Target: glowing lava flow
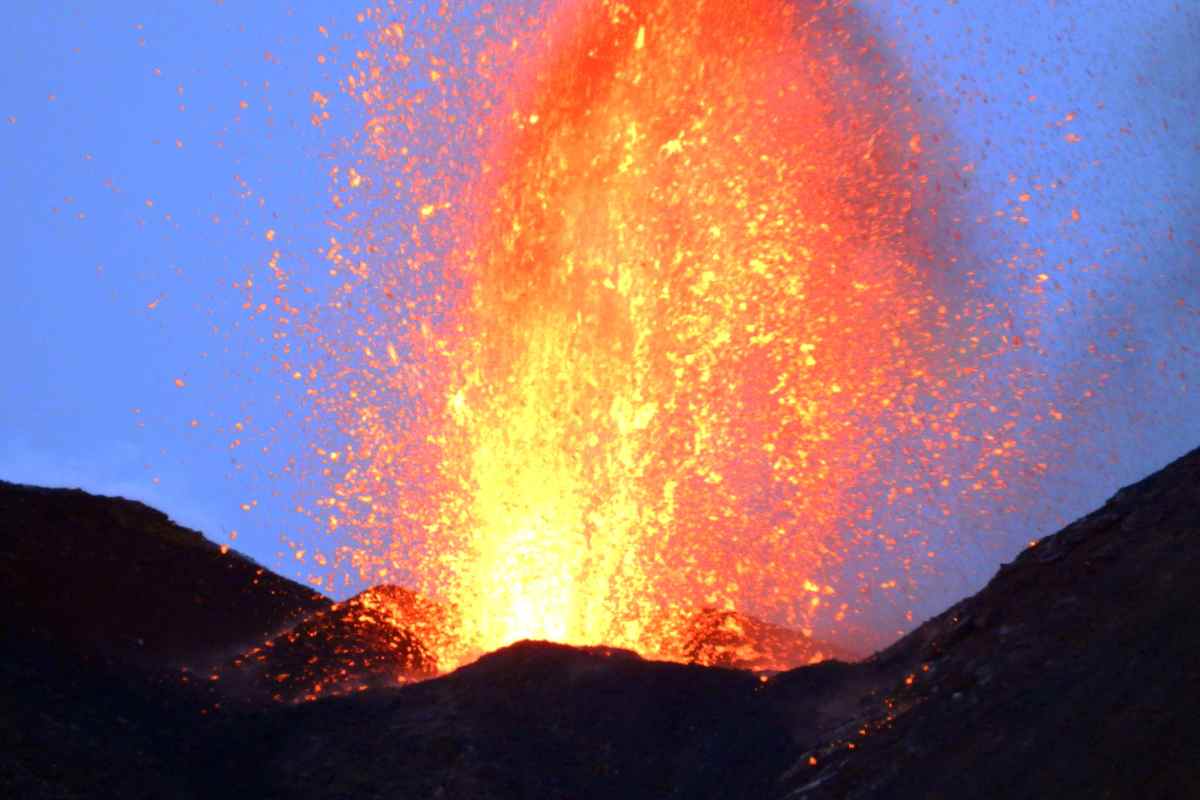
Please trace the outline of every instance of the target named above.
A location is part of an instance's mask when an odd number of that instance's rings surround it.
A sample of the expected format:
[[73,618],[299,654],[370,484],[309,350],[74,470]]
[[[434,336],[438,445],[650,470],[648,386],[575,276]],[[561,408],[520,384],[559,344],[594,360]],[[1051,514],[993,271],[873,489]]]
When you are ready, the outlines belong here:
[[[359,531],[354,561],[372,581],[408,574],[422,591],[450,602],[460,615],[462,651],[487,650],[524,637],[616,645],[662,654],[672,616],[702,606],[773,612],[793,624],[836,598],[827,578],[840,559],[836,524],[850,490],[871,468],[873,450],[903,423],[897,406],[929,377],[927,330],[938,315],[922,281],[925,246],[912,229],[920,142],[901,86],[841,25],[839,5],[807,15],[788,2],[631,1],[573,5],[543,25],[514,25],[511,42],[495,33],[460,63],[411,55],[403,26],[385,21],[352,91],[370,107],[367,146],[379,161],[375,177],[349,170],[348,186],[390,183],[402,166],[416,212],[398,240],[380,234],[387,221],[375,215],[356,250],[335,244],[329,260],[358,277],[358,290],[388,295],[365,322],[363,356],[345,357],[339,380],[324,388],[349,440],[330,519]],[[453,99],[497,78],[506,49],[522,64],[506,75],[511,91],[492,88],[486,126],[456,120]],[[422,113],[477,132],[425,156],[436,177],[415,166]],[[414,96],[393,96],[389,69],[421,71],[426,111],[414,111]]]

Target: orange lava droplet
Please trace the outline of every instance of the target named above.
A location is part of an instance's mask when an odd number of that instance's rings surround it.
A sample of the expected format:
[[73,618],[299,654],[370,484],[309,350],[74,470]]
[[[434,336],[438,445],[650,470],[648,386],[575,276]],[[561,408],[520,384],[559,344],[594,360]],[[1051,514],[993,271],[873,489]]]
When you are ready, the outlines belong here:
[[[623,646],[670,657],[669,637],[681,611],[706,607],[786,614],[799,628],[823,606],[816,595],[841,562],[834,533],[846,494],[871,464],[880,419],[928,373],[911,331],[931,310],[919,263],[928,246],[907,226],[917,187],[915,157],[923,150],[903,87],[884,84],[836,54],[852,38],[835,13],[804,14],[785,1],[630,0],[575,4],[490,54],[521,51],[524,60],[504,82],[485,70],[478,80],[494,88],[491,118],[472,142],[480,170],[447,167],[436,187],[416,182],[395,273],[362,274],[371,286],[410,285],[408,308],[370,321],[383,339],[365,350],[365,366],[327,398],[355,446],[335,495],[340,515],[360,537],[354,561],[366,576],[403,564],[421,591],[451,603],[459,616],[458,649],[442,665],[524,638]],[[366,88],[368,149],[387,170],[406,161],[411,133],[403,100],[380,84]],[[445,98],[468,77],[439,70],[429,91]],[[355,275],[365,268],[337,241],[326,256]],[[400,40],[383,34],[375,63],[396,65]],[[442,242],[440,276],[430,273],[430,242]],[[401,406],[400,423],[389,423],[385,396]]]

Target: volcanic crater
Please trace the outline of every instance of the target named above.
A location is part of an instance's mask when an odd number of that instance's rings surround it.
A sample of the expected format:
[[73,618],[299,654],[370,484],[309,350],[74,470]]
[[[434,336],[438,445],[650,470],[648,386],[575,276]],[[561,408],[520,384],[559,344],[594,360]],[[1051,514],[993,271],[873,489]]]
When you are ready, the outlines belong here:
[[[699,611],[678,646],[682,663],[650,660],[626,649],[521,641],[440,675],[432,643],[443,608],[400,587],[380,587],[335,604],[133,501],[0,482],[0,564],[8,606],[0,667],[0,791],[8,797],[204,797],[220,791],[263,797],[750,797],[791,798],[1200,796],[1200,633],[1193,610],[1200,604],[1200,449],[1112,497],[1102,508],[1019,552],[988,584],[894,644],[859,661],[793,632],[729,612]],[[782,654],[804,661],[830,654],[834,659],[782,671],[762,667]]]

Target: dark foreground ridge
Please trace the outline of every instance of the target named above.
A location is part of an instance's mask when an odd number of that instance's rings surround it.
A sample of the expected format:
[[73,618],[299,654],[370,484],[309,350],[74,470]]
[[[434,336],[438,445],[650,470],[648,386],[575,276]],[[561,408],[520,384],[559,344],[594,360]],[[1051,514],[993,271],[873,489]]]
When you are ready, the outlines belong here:
[[[446,676],[398,687],[397,672],[420,677],[432,668],[419,637],[375,619],[380,597],[400,606],[422,601],[387,586],[339,606],[128,501],[0,483],[0,583],[6,604],[0,649],[0,797],[599,798],[882,798],[923,797],[1200,798],[1200,456],[1199,449],[1112,498],[1104,507],[1023,552],[976,595],[962,601],[889,648],[859,663],[827,662],[770,677],[735,669],[646,661],[627,651],[522,642]],[[313,660],[343,664],[347,693],[311,702],[289,703],[311,689],[302,668]],[[686,646],[711,650],[721,642],[707,638]]]

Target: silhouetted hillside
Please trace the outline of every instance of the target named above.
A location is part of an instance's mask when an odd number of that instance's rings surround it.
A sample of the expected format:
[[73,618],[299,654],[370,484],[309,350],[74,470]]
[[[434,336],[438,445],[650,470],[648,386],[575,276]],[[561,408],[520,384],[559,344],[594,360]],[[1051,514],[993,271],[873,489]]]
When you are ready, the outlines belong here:
[[[0,571],[10,603],[0,655],[0,795],[16,797],[204,797],[219,793],[263,797],[362,798],[719,798],[1200,797],[1200,625],[1200,455],[1200,449],[1112,498],[1103,508],[1022,552],[983,589],[860,664],[831,661],[770,676],[737,669],[647,661],[628,651],[524,642],[506,648],[448,675],[403,686],[391,684],[431,669],[421,636],[386,619],[385,609],[427,603],[401,589],[384,586],[338,606],[168,523],[165,517],[136,503],[0,484]],[[747,618],[698,614],[695,640],[682,643],[715,662],[749,665],[764,652],[809,645]],[[312,702],[278,702],[306,695],[308,664],[337,664],[344,694]],[[180,673],[177,665],[219,651],[213,671]]]
[[165,514],[134,501],[93,496],[77,490],[42,489],[0,482],[0,570],[11,611],[8,622],[17,633],[50,636],[57,645],[82,655],[153,667],[181,666],[264,639],[311,612],[328,608],[331,601],[258,565],[232,550],[227,552],[198,533],[173,524]]

